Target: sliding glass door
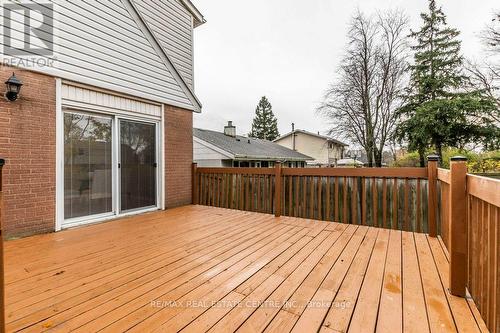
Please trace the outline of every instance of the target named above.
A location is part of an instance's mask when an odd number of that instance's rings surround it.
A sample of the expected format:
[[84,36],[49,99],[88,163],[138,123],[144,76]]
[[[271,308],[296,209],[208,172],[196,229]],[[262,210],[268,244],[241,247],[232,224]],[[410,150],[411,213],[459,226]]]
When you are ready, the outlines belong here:
[[158,167],[157,163],[158,149],[158,128],[157,123],[153,122],[130,120],[116,116],[107,116],[93,113],[64,111],[64,219],[63,226],[71,226],[106,217],[134,211],[157,207],[158,201]]
[[113,212],[112,192],[112,118],[106,117],[75,113],[64,113],[64,218],[68,219]]
[[125,120],[120,120],[120,207],[121,211],[128,211],[147,207],[156,206],[157,200],[157,178],[156,145],[156,125],[152,123],[148,123]]

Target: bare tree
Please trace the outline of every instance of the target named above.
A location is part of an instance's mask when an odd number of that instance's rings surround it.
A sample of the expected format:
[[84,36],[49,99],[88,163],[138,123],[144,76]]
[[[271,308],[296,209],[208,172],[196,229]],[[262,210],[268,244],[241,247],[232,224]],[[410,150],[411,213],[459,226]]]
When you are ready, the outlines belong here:
[[[468,62],[466,68],[470,78],[473,87],[482,89],[485,95],[493,100],[497,106],[497,108],[500,112],[500,72],[494,68],[493,64],[485,63],[482,66],[476,63]],[[491,116],[495,121],[500,122],[500,115],[496,114],[492,114]]]
[[483,42],[487,47],[490,51],[495,53],[500,54],[500,11],[497,11],[494,16],[491,22],[481,34],[481,38]]
[[[494,14],[491,22],[481,33],[480,37],[485,47],[485,55],[484,59],[481,63],[473,62],[468,62],[466,67],[473,86],[476,87],[481,88],[488,97],[495,101],[498,110],[500,113],[500,10]],[[490,116],[497,122],[500,122],[500,116],[498,113]]]
[[337,78],[327,91],[323,102],[317,110],[330,119],[332,125],[330,132],[339,134],[348,140],[362,147],[366,152],[369,166],[382,166],[383,149],[392,135],[396,125],[395,111],[401,104],[401,95],[405,86],[406,76],[405,71],[407,64],[407,45],[406,40],[407,18],[401,11],[390,11],[374,17],[368,17],[358,11],[351,20],[347,36],[348,40],[346,52],[338,69]]

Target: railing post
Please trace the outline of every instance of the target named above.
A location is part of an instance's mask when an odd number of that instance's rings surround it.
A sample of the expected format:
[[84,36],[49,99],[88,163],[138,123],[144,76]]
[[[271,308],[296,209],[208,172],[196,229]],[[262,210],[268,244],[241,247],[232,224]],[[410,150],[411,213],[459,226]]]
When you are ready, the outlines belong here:
[[450,203],[449,208],[450,226],[450,280],[449,282],[451,294],[456,296],[465,297],[466,293],[467,269],[467,192],[466,184],[467,163],[467,158],[462,156],[456,156],[451,158],[450,169]]
[[277,217],[281,216],[281,173],[282,169],[281,162],[276,162],[275,165],[275,217]]
[[428,171],[428,221],[429,237],[437,237],[437,172],[439,156],[435,155],[430,155],[427,157],[428,163],[427,167]]
[[198,180],[197,173],[197,163],[192,163],[192,203],[193,205],[197,205],[198,203],[198,189],[197,178]]
[[5,163],[4,159],[0,159],[0,333],[5,333],[5,292],[4,285],[5,287],[4,272],[4,261],[3,226],[2,220],[3,214],[3,205],[2,182],[2,168]]

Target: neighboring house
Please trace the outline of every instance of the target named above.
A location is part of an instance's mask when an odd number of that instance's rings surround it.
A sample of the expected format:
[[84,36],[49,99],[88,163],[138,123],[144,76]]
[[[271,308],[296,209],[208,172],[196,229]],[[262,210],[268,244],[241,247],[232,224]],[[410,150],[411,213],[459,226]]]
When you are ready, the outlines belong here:
[[313,161],[308,161],[308,165],[313,166],[335,166],[337,160],[344,158],[344,151],[348,145],[340,141],[324,135],[317,134],[303,130],[295,130],[293,123],[292,125],[292,131],[277,138],[274,142],[285,147],[309,156],[313,157]]
[[0,100],[0,157],[5,158],[3,186],[4,203],[3,218],[5,236],[10,237],[49,232],[126,215],[189,204],[191,199],[192,127],[193,112],[200,112],[201,105],[193,91],[193,29],[206,21],[189,0],[156,0],[59,1],[31,2],[3,1],[2,41],[0,77],[4,82],[13,74],[24,84],[16,101]]
[[202,129],[194,129],[193,134],[193,159],[200,167],[273,167],[276,162],[282,162],[284,167],[304,167],[307,161],[313,158],[284,147],[270,141],[236,135],[236,127],[232,125],[232,122],[228,122],[228,125],[224,127],[224,132],[219,132]]

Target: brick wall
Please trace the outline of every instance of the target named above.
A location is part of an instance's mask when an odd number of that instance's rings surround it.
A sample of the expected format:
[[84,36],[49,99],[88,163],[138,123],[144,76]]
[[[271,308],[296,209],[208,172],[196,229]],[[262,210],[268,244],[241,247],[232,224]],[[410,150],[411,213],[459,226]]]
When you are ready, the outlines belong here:
[[183,205],[190,204],[192,192],[191,185],[192,180],[191,176],[191,172],[193,153],[193,141],[192,136],[193,116],[191,111],[186,110],[166,105],[165,108],[165,122],[164,126],[165,136],[165,159],[166,207],[170,208]]
[[[14,102],[9,102],[0,96],[0,156],[6,159],[6,164],[3,169],[3,181],[4,203],[3,221],[4,233],[6,237],[13,237],[53,231],[55,227],[55,127],[56,94],[55,89],[55,78],[32,72],[15,69],[16,76],[24,83],[19,99]],[[4,82],[12,75],[13,69],[2,65],[0,69],[0,83]],[[1,83],[0,94],[5,93],[5,86]]]

